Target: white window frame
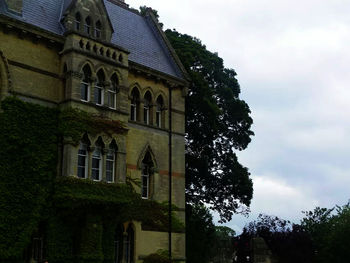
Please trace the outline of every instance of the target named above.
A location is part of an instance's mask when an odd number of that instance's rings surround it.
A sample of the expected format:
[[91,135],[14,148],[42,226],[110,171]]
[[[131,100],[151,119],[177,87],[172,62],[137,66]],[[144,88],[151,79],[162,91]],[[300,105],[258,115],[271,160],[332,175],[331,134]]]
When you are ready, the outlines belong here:
[[[112,109],[116,109],[116,92],[113,87],[111,88],[109,88],[107,92],[107,96],[108,102],[107,100],[108,106],[108,107]],[[111,105],[110,99],[113,98],[113,105]]]
[[91,27],[92,22],[91,18],[89,18],[90,20],[90,25],[88,25],[86,19],[88,18],[86,18],[84,22],[84,33],[88,34],[86,35],[91,35],[91,31],[92,25]]
[[161,105],[157,104],[156,113],[156,125],[159,129],[160,128],[162,127],[162,112]]
[[137,106],[136,102],[133,102],[132,100],[131,105],[131,114],[130,119],[133,121],[137,121]]
[[[98,83],[96,83],[94,93],[94,101],[96,105],[101,106],[104,104],[104,91],[103,87],[98,85]],[[97,92],[101,92],[101,101],[99,104],[96,97],[96,89],[97,91]]]
[[[91,173],[91,177],[93,180],[94,181],[101,181],[102,179],[102,169],[103,171],[102,162],[102,148],[100,147],[95,147],[95,148],[92,154],[92,160]],[[96,159],[98,160],[98,168],[94,168],[93,165],[93,160]],[[98,172],[98,179],[93,178],[94,174],[93,173],[96,169]],[[99,155],[98,158],[95,154],[96,151],[99,151]]]
[[[115,165],[116,161],[115,163],[116,157],[115,150],[113,149],[109,149],[109,150],[106,156],[106,179],[107,183],[114,183],[115,179]],[[108,180],[107,171],[108,173],[107,166],[107,162],[111,162],[112,164],[112,172],[111,170],[112,177],[112,181],[110,181]],[[114,159],[109,159],[109,155],[110,157],[112,154],[113,158]]]
[[[144,164],[142,166],[141,183],[141,195],[142,199],[149,199],[149,193],[150,181],[150,177],[148,169],[147,170],[148,166]],[[144,189],[146,189],[146,196],[144,196]],[[144,177],[146,180],[146,185],[144,185]],[[148,173],[146,175],[144,172],[146,169]]]
[[150,106],[145,104],[144,105],[144,123],[148,125],[150,124]]
[[102,30],[97,28],[96,26],[95,29],[95,38],[100,39],[101,37]]
[[87,93],[87,98],[86,100],[82,98],[82,93],[81,91],[82,87],[80,87],[80,100],[85,102],[89,102],[90,94],[90,84],[86,82],[82,81],[81,80],[81,85],[85,85],[84,86],[87,90],[86,95]]
[[80,31],[81,27],[81,22],[75,19],[75,25],[74,23],[75,27],[75,30]]
[[[77,175],[78,178],[85,179],[88,177],[88,157],[89,155],[87,149],[87,144],[83,143],[80,143],[80,145],[78,151]],[[81,167],[85,169],[84,173],[84,177],[79,177],[79,167]],[[79,166],[79,157],[81,157],[85,158],[85,161],[84,166]],[[80,149],[81,150],[85,151],[85,155],[80,153]]]

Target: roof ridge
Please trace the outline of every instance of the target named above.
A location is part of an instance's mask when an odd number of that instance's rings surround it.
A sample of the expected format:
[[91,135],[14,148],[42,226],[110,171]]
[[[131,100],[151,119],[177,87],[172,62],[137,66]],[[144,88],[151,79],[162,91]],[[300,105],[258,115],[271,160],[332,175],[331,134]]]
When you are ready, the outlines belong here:
[[164,44],[160,46],[162,46],[164,49],[163,45],[165,45],[166,53],[175,64],[174,67],[175,71],[180,71],[182,76],[186,79],[188,80],[189,78],[188,72],[187,72],[178,56],[177,56],[176,52],[170,43],[162,29],[158,21],[151,10],[149,9],[148,9],[145,17],[146,21],[150,21],[153,22],[154,27],[155,27],[158,34],[161,38],[160,41]]
[[140,12],[136,9],[132,8],[127,4],[124,2],[122,2],[118,0],[106,0],[109,2],[122,8],[138,15],[141,16]]

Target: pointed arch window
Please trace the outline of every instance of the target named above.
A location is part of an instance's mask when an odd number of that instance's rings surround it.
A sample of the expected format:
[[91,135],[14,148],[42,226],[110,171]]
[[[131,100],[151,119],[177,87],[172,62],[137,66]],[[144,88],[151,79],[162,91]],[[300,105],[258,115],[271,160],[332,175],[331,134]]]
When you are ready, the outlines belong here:
[[99,21],[97,21],[95,25],[95,37],[99,39],[101,38],[102,26],[101,22]]
[[115,249],[114,258],[114,263],[122,263],[123,247],[123,226],[121,225],[119,225],[116,230],[114,238],[114,251]]
[[88,35],[92,34],[91,33],[91,23],[92,25],[91,20],[91,18],[88,16],[85,20],[84,28],[84,32]]
[[144,199],[149,199],[150,195],[150,180],[153,163],[152,158],[149,152],[147,152],[142,162],[141,184],[141,197]]
[[127,230],[127,235],[124,239],[124,259],[126,263],[134,263],[134,231],[131,225],[130,224]]
[[104,95],[104,90],[105,76],[103,71],[101,70],[99,70],[97,74],[97,79],[94,91],[94,101],[96,105],[103,105]]
[[80,31],[81,25],[81,16],[79,12],[77,12],[75,16],[75,30]]
[[119,83],[118,78],[116,74],[113,74],[111,78],[111,84],[109,88],[108,87],[107,99],[107,103],[109,108],[115,109],[116,107],[116,95]]
[[138,119],[137,117],[139,110],[139,102],[140,96],[138,91],[136,87],[135,87],[132,92],[131,97],[130,114],[130,119],[134,121],[136,121]]
[[150,121],[151,103],[152,99],[151,95],[149,91],[147,91],[144,97],[144,123],[148,125],[149,125],[151,120]]
[[158,96],[156,103],[156,126],[160,128],[163,128],[163,120],[164,102],[162,96],[160,96],[162,95]]
[[90,95],[90,90],[91,74],[91,70],[89,66],[87,65],[86,64],[83,68],[83,77],[81,82],[80,95],[80,99],[83,101],[89,101]]
[[80,142],[78,153],[78,175],[77,173],[78,178],[87,178],[88,176],[88,146],[86,142]]
[[92,155],[92,164],[91,173],[92,179],[96,181],[100,181],[102,178],[102,157],[103,143],[101,138],[100,136],[95,144],[95,147],[93,152]]
[[135,233],[133,228],[131,223],[125,232],[123,232],[123,226],[121,225],[117,227],[114,238],[114,263],[134,263],[134,257],[135,237]]
[[116,158],[117,146],[114,140],[113,140],[109,147],[106,157],[106,181],[109,183],[111,183],[115,181],[115,170]]

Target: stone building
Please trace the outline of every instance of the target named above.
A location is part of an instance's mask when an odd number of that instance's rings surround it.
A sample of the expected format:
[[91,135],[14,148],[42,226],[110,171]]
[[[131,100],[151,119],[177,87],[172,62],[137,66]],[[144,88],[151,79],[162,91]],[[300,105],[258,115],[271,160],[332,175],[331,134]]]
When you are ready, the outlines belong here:
[[[79,145],[72,143],[70,138],[64,138],[59,148],[61,158],[57,166],[57,175],[104,183],[122,184],[129,179],[137,179],[141,183],[135,187],[141,198],[169,203],[169,191],[172,204],[176,206],[175,213],[183,222],[185,217],[185,166],[184,153],[185,99],[187,87],[186,72],[151,12],[142,16],[121,0],[0,0],[0,98],[15,96],[25,101],[60,109],[74,108],[112,120],[119,120],[125,127],[128,132],[121,134],[108,134],[103,132],[97,134],[82,133]],[[171,237],[171,250],[173,259],[179,262],[185,262],[185,233],[180,231],[170,234],[163,230],[145,230],[141,222],[131,221],[119,225],[115,239],[114,262],[137,263],[149,254],[169,249],[169,237]],[[37,237],[29,251],[29,258],[36,261],[44,260],[43,240]]]

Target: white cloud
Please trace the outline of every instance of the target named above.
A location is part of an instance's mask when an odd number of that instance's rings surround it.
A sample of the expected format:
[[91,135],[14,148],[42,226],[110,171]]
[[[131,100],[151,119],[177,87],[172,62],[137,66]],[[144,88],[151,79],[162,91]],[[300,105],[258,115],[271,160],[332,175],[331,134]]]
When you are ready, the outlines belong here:
[[250,106],[254,122],[253,129],[256,135],[247,150],[239,153],[240,161],[250,169],[254,179],[254,198],[252,202],[252,215],[248,220],[237,215],[229,225],[234,226],[236,230],[259,213],[272,213],[286,219],[297,218],[302,210],[311,209],[316,205],[329,206],[345,204],[349,198],[348,192],[350,165],[348,161],[350,153],[350,84],[350,50],[348,46],[350,39],[350,9],[349,0],[292,0],[185,0],[171,1],[151,0],[147,1],[125,0],[133,6],[148,5],[158,10],[160,17],[166,28],[176,28],[179,32],[198,37],[211,51],[216,52],[224,59],[225,65],[236,69],[242,89],[242,96]]

